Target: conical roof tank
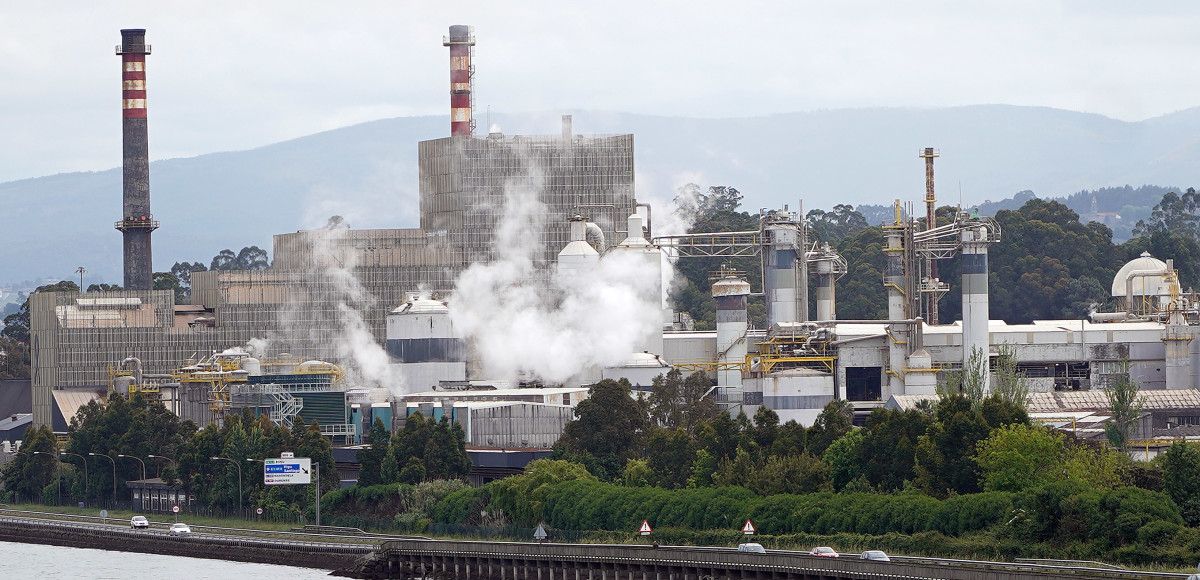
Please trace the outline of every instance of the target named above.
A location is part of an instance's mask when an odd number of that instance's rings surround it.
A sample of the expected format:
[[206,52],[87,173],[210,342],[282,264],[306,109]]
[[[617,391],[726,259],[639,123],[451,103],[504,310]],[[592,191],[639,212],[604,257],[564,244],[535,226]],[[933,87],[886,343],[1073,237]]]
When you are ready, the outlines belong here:
[[570,242],[558,253],[557,268],[558,276],[562,279],[573,278],[582,272],[594,269],[599,260],[599,253],[586,240],[586,229],[587,225],[585,219],[579,215],[575,215],[570,220]]

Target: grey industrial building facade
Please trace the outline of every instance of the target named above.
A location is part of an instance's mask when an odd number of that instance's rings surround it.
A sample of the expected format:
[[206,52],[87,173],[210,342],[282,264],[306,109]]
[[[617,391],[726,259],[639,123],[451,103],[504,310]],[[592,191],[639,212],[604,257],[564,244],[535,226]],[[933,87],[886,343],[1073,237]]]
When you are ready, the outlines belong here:
[[108,369],[130,356],[138,357],[149,372],[169,372],[188,359],[247,343],[252,338],[268,338],[271,351],[338,362],[338,339],[347,307],[357,312],[379,345],[386,340],[385,320],[389,310],[405,302],[406,293],[422,290],[443,294],[452,290],[455,277],[470,263],[489,259],[495,227],[505,212],[505,187],[533,187],[545,209],[541,232],[529,232],[542,242],[542,259],[548,264],[567,241],[567,217],[579,213],[600,225],[611,244],[623,238],[627,216],[634,211],[633,135],[593,137],[565,134],[561,137],[523,136],[454,137],[422,142],[419,146],[421,229],[325,229],[274,235],[273,267],[259,271],[216,271],[192,273],[191,305],[174,305],[171,291],[131,291],[79,293],[41,292],[30,297],[34,423],[50,424],[54,389],[102,389],[109,383]]

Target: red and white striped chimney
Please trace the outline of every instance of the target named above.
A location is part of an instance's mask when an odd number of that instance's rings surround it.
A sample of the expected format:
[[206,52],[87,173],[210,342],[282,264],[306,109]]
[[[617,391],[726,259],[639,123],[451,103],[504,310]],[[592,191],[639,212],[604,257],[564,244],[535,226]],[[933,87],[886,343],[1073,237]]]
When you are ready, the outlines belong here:
[[475,125],[472,115],[472,83],[473,69],[471,64],[473,48],[475,41],[470,27],[466,25],[451,25],[449,29],[449,35],[443,39],[443,45],[450,47],[450,90],[451,112],[451,136],[471,136]]
[[122,219],[116,223],[116,228],[123,233],[124,261],[124,288],[128,290],[151,290],[153,278],[151,232],[159,226],[151,213],[150,204],[147,116],[146,97],[146,57],[150,52],[150,46],[145,43],[145,29],[122,29],[122,43],[115,48],[122,61],[123,199]]

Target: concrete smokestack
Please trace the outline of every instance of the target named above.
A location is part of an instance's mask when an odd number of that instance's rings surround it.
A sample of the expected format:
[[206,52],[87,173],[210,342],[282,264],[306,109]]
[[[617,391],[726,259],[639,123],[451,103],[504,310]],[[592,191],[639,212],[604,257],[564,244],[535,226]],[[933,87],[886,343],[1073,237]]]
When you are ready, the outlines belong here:
[[472,88],[473,67],[471,63],[475,41],[470,27],[465,25],[451,25],[449,29],[449,35],[444,38],[443,45],[450,48],[450,89],[451,111],[451,136],[471,136],[475,125],[472,114],[473,103]]
[[712,285],[712,294],[716,307],[716,330],[717,334],[716,349],[719,364],[717,372],[717,387],[724,390],[724,396],[733,402],[741,403],[742,381],[742,373],[741,366],[747,353],[747,343],[746,336],[748,328],[747,301],[751,286],[736,273],[729,271],[721,271],[721,278]]
[[145,29],[122,29],[122,43],[115,48],[122,60],[123,166],[123,208],[122,219],[116,223],[116,228],[123,233],[124,288],[132,290],[152,290],[152,265],[151,232],[159,226],[151,212],[150,205],[145,56],[150,54],[150,46],[145,44]]

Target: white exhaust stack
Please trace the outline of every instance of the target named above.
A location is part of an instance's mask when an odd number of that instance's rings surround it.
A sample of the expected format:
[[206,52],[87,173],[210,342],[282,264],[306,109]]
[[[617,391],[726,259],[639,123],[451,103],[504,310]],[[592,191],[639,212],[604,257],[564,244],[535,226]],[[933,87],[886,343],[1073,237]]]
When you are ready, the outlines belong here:
[[731,272],[723,272],[722,278],[712,285],[712,294],[716,304],[717,358],[720,365],[717,371],[717,387],[729,401],[740,405],[742,394],[742,373],[741,366],[744,362],[747,351],[746,333],[748,329],[747,298],[750,293],[750,285],[745,279]]

